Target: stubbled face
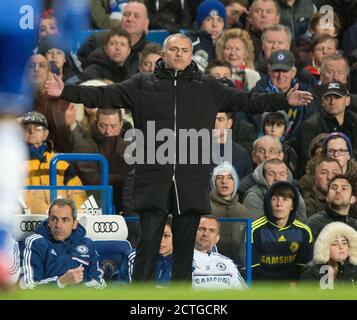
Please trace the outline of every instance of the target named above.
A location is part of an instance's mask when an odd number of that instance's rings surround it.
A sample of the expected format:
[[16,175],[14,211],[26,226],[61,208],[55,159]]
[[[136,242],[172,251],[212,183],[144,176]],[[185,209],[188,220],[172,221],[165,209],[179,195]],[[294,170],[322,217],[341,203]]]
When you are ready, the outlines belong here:
[[348,66],[347,66],[345,61],[341,59],[342,60],[333,60],[325,61],[323,64],[323,68],[321,71],[320,79],[321,79],[322,84],[324,84],[332,82],[340,82],[344,84],[348,83],[347,82],[348,72]]
[[286,32],[282,30],[283,31],[269,31],[265,32],[264,37],[262,41],[262,49],[264,53],[264,55],[266,59],[270,58],[272,52],[279,50],[290,50],[290,45],[288,36]]
[[250,9],[250,13],[248,17],[248,20],[254,29],[258,30],[262,30],[267,26],[279,23],[280,18],[278,14],[277,9],[273,1],[267,1],[259,0],[254,2]]
[[217,40],[218,38],[222,33],[224,26],[224,19],[219,16],[207,16],[203,21],[201,25],[201,30],[206,31],[209,35],[210,33],[212,40]]
[[201,218],[199,226],[197,231],[195,247],[198,250],[203,252],[207,252],[211,250],[214,245],[218,242],[220,237],[218,229],[218,225],[216,221],[213,219]]
[[223,56],[225,61],[229,62],[232,68],[240,69],[239,68],[240,66],[245,64],[245,60],[247,56],[247,53],[245,45],[241,39],[237,38],[231,38],[226,41],[226,42],[224,46]]
[[348,215],[348,210],[351,204],[355,203],[355,198],[352,194],[352,188],[348,181],[344,179],[335,179],[330,185],[328,192],[327,199],[328,202],[333,209],[338,210],[342,215],[343,211]]
[[110,137],[113,136],[119,136],[122,129],[123,123],[123,121],[119,119],[119,118],[118,114],[107,115],[101,114],[97,122],[97,127],[99,132],[104,136]]
[[48,223],[53,238],[58,241],[63,241],[67,239],[71,235],[72,231],[76,229],[79,222],[73,218],[70,206],[66,205],[62,207],[55,205],[49,214]]
[[337,174],[341,174],[343,172],[342,171],[339,165],[335,162],[327,162],[323,161],[317,166],[315,176],[315,185],[318,190],[324,194],[327,194],[328,188],[328,186],[332,178]]
[[350,251],[348,242],[346,238],[342,237],[339,237],[335,239],[335,240],[330,246],[330,259],[334,262],[342,262],[346,260],[349,256]]
[[327,114],[337,117],[343,115],[347,106],[350,104],[350,97],[348,96],[341,96],[333,94],[329,94],[329,95],[322,97],[322,105]]
[[167,68],[175,70],[183,70],[191,63],[192,59],[192,48],[190,43],[188,39],[180,37],[172,36],[167,42],[166,47],[163,52],[163,59],[165,62]]
[[57,25],[56,21],[52,18],[45,18],[41,20],[39,27],[39,39],[41,39],[45,37],[45,36],[59,34],[58,26]]
[[139,70],[140,72],[153,73],[155,69],[155,67],[157,60],[161,58],[160,54],[152,53],[144,57],[139,66]]
[[161,242],[159,251],[160,255],[165,256],[166,256],[172,253],[173,250],[172,235],[171,227],[167,225],[165,227],[163,236]]
[[110,59],[111,60],[120,65],[122,65],[130,54],[130,48],[129,43],[127,38],[122,36],[114,35],[109,40],[104,49],[106,53]]

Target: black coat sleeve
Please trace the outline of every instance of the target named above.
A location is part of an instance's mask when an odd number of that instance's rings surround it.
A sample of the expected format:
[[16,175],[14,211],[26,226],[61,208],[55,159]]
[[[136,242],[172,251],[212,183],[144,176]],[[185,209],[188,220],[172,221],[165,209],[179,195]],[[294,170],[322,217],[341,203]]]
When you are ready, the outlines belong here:
[[290,106],[287,101],[286,95],[283,93],[266,93],[254,94],[240,91],[234,88],[226,87],[221,83],[214,79],[212,79],[211,83],[218,111],[231,111],[235,112],[238,111],[242,111],[253,114],[259,114],[268,111],[288,110]]
[[120,83],[106,86],[88,86],[66,85],[60,97],[65,100],[77,103],[83,103],[86,107],[93,108],[125,108],[133,110],[137,104],[139,94],[137,84],[139,74],[137,78],[135,76],[128,80]]

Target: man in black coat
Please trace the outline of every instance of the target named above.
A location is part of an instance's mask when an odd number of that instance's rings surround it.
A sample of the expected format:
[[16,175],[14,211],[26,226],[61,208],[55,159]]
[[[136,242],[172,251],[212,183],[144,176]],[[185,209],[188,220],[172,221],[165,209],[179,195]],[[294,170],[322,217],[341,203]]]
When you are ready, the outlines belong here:
[[[215,123],[217,111],[236,111],[257,112],[287,109],[291,105],[307,105],[312,98],[310,93],[298,91],[296,87],[288,93],[265,94],[253,97],[249,94],[225,86],[214,78],[199,72],[197,66],[192,60],[192,44],[189,38],[182,34],[169,35],[163,45],[162,60],[158,60],[154,74],[137,74],[127,81],[105,87],[67,86],[57,77],[45,84],[48,94],[72,101],[85,103],[85,106],[126,108],[131,109],[137,131],[136,150],[147,156],[145,161],[138,162],[135,167],[137,176],[135,187],[135,199],[136,211],[139,212],[142,235],[138,246],[133,275],[135,281],[153,280],[160,243],[168,212],[174,214],[172,226],[174,251],[172,279],[191,281],[192,275],[192,261],[196,232],[200,219],[200,215],[210,213],[209,195],[209,173],[211,166],[210,162],[202,161],[207,154],[206,150],[209,143],[204,144],[205,139],[200,139],[201,145],[191,152],[187,144],[182,148],[179,138],[183,131],[191,130],[199,134],[205,131],[209,134]],[[163,130],[171,131],[171,136],[162,137]],[[139,147],[138,141],[144,139],[148,142]],[[164,151],[173,146],[164,160]],[[190,162],[184,160],[185,153],[190,156]],[[196,163],[191,159],[196,157],[200,160]]]

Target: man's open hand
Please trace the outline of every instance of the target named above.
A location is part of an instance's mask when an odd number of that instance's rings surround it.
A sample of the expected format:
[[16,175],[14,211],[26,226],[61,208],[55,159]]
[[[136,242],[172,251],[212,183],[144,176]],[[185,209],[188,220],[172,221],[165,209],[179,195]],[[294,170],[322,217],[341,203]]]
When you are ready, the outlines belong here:
[[299,91],[298,89],[299,85],[297,84],[288,92],[287,96],[288,104],[291,106],[304,106],[312,102],[313,98],[311,93],[307,91]]
[[55,74],[53,74],[53,79],[51,80],[47,80],[45,84],[45,88],[48,95],[55,97],[59,97],[63,91],[64,85],[63,81]]

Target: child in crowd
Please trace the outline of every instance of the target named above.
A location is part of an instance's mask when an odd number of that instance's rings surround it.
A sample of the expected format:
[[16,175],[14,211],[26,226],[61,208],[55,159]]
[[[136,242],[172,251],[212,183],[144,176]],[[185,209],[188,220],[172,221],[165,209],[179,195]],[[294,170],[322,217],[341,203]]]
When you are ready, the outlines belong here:
[[277,112],[269,112],[263,113],[262,120],[262,131],[260,135],[270,135],[280,140],[283,146],[284,157],[284,161],[295,177],[296,177],[297,173],[297,164],[298,160],[297,155],[294,149],[287,143],[286,138],[287,133],[289,130],[289,123],[287,114],[283,111],[279,111]]

